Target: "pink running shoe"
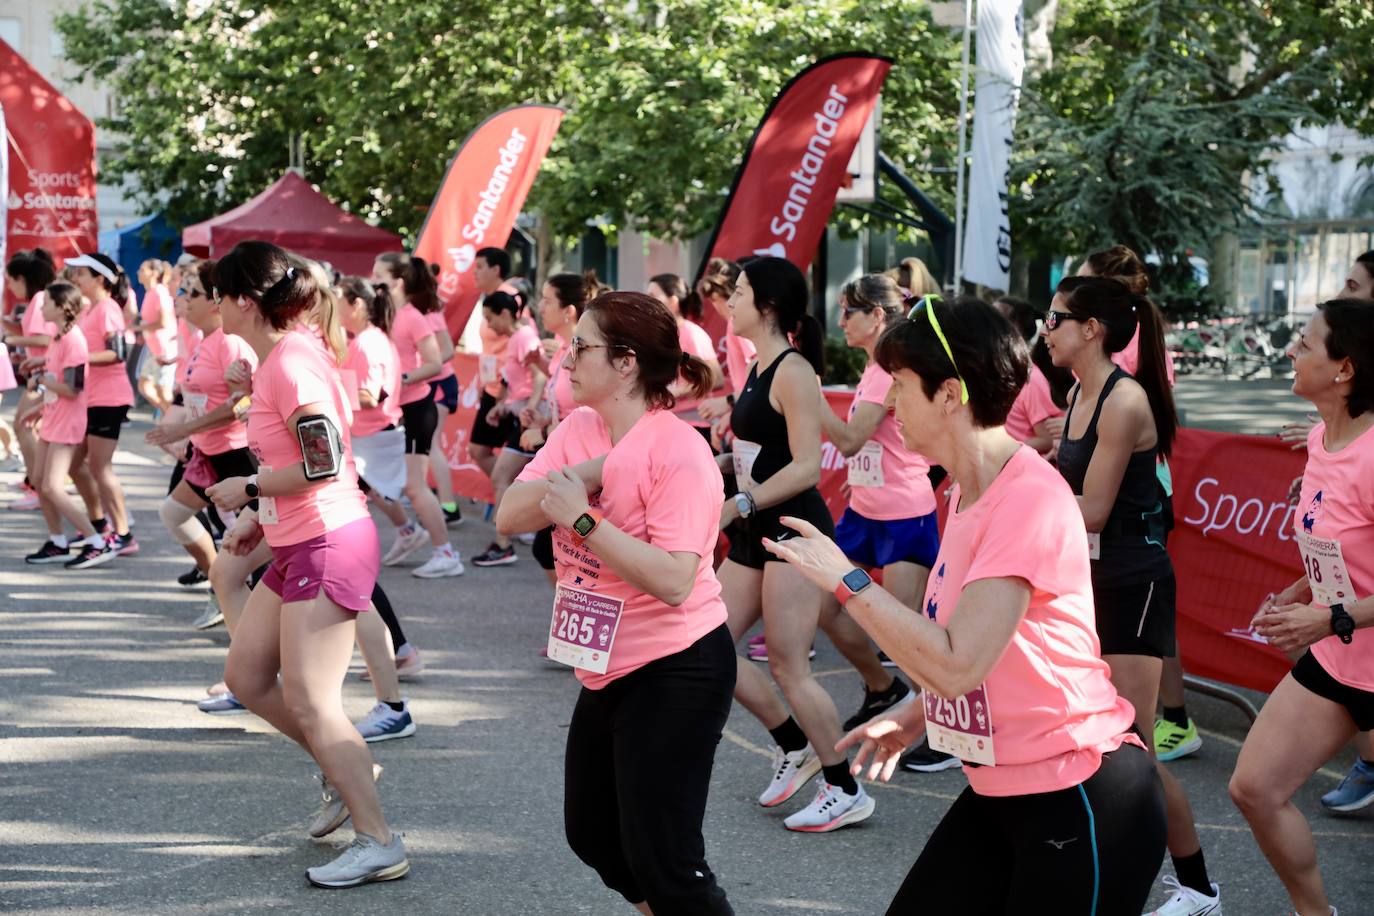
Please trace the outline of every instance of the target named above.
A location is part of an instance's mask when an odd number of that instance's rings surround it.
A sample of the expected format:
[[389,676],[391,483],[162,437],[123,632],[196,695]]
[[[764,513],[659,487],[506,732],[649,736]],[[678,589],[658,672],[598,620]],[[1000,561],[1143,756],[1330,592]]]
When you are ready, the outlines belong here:
[[30,489],[25,489],[22,496],[8,505],[8,509],[14,511],[32,511],[40,509],[40,505],[37,493]]

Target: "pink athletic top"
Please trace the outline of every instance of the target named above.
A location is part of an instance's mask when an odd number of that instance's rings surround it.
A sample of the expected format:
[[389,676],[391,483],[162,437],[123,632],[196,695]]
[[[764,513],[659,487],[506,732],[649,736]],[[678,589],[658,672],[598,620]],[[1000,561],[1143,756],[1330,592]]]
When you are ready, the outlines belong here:
[[[505,352],[510,336],[498,334],[489,327],[479,301],[478,307],[480,317],[478,330],[481,347],[481,363],[485,364],[490,370],[481,372],[478,376],[490,375],[493,379],[485,384],[483,390],[488,394],[498,399],[503,395],[499,371],[505,360]],[[503,281],[497,290],[518,297],[518,290],[512,285]]]
[[519,474],[518,481],[541,480],[552,470],[605,455],[602,490],[591,499],[609,522],[628,534],[669,552],[691,552],[701,557],[691,594],[679,608],[670,606],[624,582],[587,547],[576,547],[567,528],[554,527],[555,559],[559,584],[625,602],[605,675],[577,669],[578,679],[589,689],[599,689],[654,660],[682,651],[726,621],[726,611],[711,561],[719,529],[719,507],[724,497],[722,478],[708,445],[694,429],[667,411],[648,411],[614,447],[604,422],[592,408],[578,408],[562,421],[530,464]]
[[173,314],[174,305],[170,293],[163,284],[158,283],[146,289],[141,307],[140,318],[141,323],[148,324],[165,316],[170,320],[168,325],[154,332],[145,333],[145,343],[153,357],[175,355],[177,332],[177,324]]
[[[118,406],[130,406],[134,403],[133,392],[124,362],[116,362],[103,365],[90,365],[86,378],[87,407]],[[108,297],[91,306],[81,315],[76,324],[86,338],[88,355],[108,350],[107,338],[113,335],[126,333],[126,325],[123,310],[112,298]]]
[[180,379],[184,378],[191,354],[203,339],[203,333],[197,328],[189,323],[183,318],[177,318],[177,333],[178,347],[175,355],[176,363],[176,377]]
[[[1339,543],[1353,596],[1341,603],[1349,605],[1374,595],[1374,429],[1369,430],[1337,452],[1329,452],[1324,445],[1325,423],[1319,423],[1308,435],[1308,457],[1302,481],[1299,512],[1294,512],[1294,527],[1300,540],[1305,536]],[[1345,645],[1333,634],[1313,644],[1310,651],[1326,672],[1342,684],[1374,693],[1374,630],[1361,628],[1354,631],[1352,644]],[[1314,562],[1327,584],[1340,579],[1332,575],[1331,561],[1318,556]],[[1315,586],[1311,563],[1304,563]]]
[[[182,381],[183,402],[191,418],[198,418],[215,410],[231,397],[231,393],[224,374],[233,361],[244,359],[255,371],[258,361],[256,353],[241,337],[226,334],[219,328],[202,340],[190,357],[186,374]],[[190,440],[197,449],[207,455],[216,455],[246,447],[248,443],[247,426],[236,418],[228,424],[190,435]]]
[[1048,380],[1037,366],[1031,365],[1027,382],[1020,391],[1010,410],[1005,424],[1006,432],[1018,441],[1025,442],[1035,434],[1035,426],[1047,419],[1063,415],[1064,411],[1054,403]]
[[[711,337],[703,328],[689,320],[684,320],[679,326],[679,346],[684,352],[708,362],[718,359]],[[685,396],[678,398],[673,410],[679,414],[695,410],[700,403],[698,399]],[[708,428],[710,424],[703,420],[694,420],[694,425]]]
[[[43,306],[46,297],[44,291],[39,291],[31,300],[21,319],[21,331],[23,336],[47,335],[50,339],[57,334],[57,326],[43,317]],[[36,358],[44,356],[47,348],[42,346],[30,346],[25,348],[26,357]]]
[[[918,518],[936,511],[936,500],[928,475],[930,465],[924,456],[909,450],[903,444],[898,426],[891,412],[887,412],[870,441],[881,446],[881,476],[850,474],[850,507],[858,514],[868,519],[885,521]],[[848,411],[851,421],[859,404],[865,402],[884,405],[892,384],[892,377],[875,362],[870,362],[861,376]],[[858,485],[855,481],[873,480],[876,485]]]
[[756,358],[756,349],[753,343],[733,333],[733,318],[727,320],[725,340],[725,368],[733,394],[738,397],[747,382],[749,364]]
[[[443,309],[440,309],[423,315],[426,321],[436,336],[441,332],[447,333],[447,327]],[[441,364],[441,372],[427,381],[430,383],[437,382],[454,375],[454,370],[449,360]]]
[[[1011,577],[1026,580],[1032,588],[1030,604],[1004,652],[983,683],[997,765],[964,768],[971,786],[980,795],[1005,796],[1050,792],[1078,785],[1097,772],[1103,754],[1119,748],[1133,722],[1134,710],[1113,688],[1096,633],[1088,543],[1076,497],[1056,469],[1023,445],[973,506],[950,514],[924,600],[925,613],[945,627],[957,610],[958,597],[966,586],[980,579]],[[960,491],[956,486],[950,506],[959,507]]]
[[[84,389],[71,399],[61,397],[48,389],[43,396],[44,404],[42,421],[39,427],[39,438],[48,443],[79,445],[85,438],[87,423],[87,394]],[[45,354],[45,371],[62,378],[64,369],[87,365],[88,353],[85,336],[74,328],[56,338]],[[86,375],[88,387],[90,370],[88,366]]]
[[[419,342],[435,333],[426,318],[413,304],[407,303],[397,313],[391,329],[391,338],[397,350],[400,370],[403,374],[418,369],[423,361],[418,349]],[[403,405],[424,399],[430,395],[429,379],[404,385],[399,392],[399,404]]]
[[299,328],[285,335],[256,370],[253,377],[254,388],[248,420],[249,445],[258,459],[260,473],[286,468],[303,462],[296,430],[286,422],[303,405],[322,404],[339,429],[344,447],[343,468],[336,477],[311,483],[306,489],[293,495],[273,497],[278,522],[266,522],[260,500],[259,517],[268,544],[274,547],[290,546],[324,534],[368,516],[365,497],[360,489],[351,450],[350,429],[352,414],[339,372],[312,330]]
[[351,433],[358,437],[373,435],[391,425],[400,425],[402,412],[398,393],[401,389],[399,357],[395,346],[379,327],[369,326],[349,342],[346,370],[352,373],[360,390],[366,390],[374,397],[380,397],[383,391],[387,395],[377,406],[355,410]]
[[533,371],[525,361],[532,355],[540,351],[540,342],[537,329],[531,324],[525,324],[518,327],[505,344],[505,360],[501,372],[508,389],[506,394],[510,400],[517,401],[528,399],[533,392]]
[[551,419],[555,422],[570,415],[578,406],[573,397],[570,375],[564,365],[569,349],[568,344],[560,339],[560,346],[550,361],[549,384],[546,388],[546,392],[551,392],[547,399],[553,407]]
[[[1128,373],[1134,376],[1138,367],[1139,330],[1138,328],[1124,349],[1111,355],[1111,360]],[[1172,387],[1175,383],[1175,371],[1172,354],[1165,350],[1165,366],[1168,383]]]

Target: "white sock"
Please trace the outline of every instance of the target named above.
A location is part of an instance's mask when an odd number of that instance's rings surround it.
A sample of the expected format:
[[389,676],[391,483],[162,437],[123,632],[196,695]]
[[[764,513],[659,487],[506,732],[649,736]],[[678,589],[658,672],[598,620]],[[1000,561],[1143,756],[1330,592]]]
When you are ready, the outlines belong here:
[[438,547],[434,548],[434,553],[439,556],[449,557],[453,556],[454,552],[450,542]]
[[77,542],[77,546],[104,546],[106,543],[106,537],[97,533],[89,537],[81,540]]
[[50,535],[49,539],[58,549],[66,549],[69,545],[69,540],[65,534],[57,534],[53,535]]

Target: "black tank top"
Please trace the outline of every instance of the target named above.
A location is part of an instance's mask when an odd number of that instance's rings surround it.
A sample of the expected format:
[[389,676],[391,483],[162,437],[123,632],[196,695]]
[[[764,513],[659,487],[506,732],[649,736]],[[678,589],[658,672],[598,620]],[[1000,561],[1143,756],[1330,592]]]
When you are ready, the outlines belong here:
[[770,404],[771,385],[778,366],[790,354],[799,352],[788,347],[761,374],[756,362],[733,408],[730,423],[736,438],[757,444],[761,448],[754,462],[751,476],[756,483],[764,482],[792,461],[785,418]]
[[[1167,575],[1172,569],[1165,547],[1166,532],[1160,486],[1156,474],[1157,446],[1131,453],[1114,503],[1101,533],[1101,556],[1092,562],[1094,586],[1110,587],[1154,580]],[[1098,442],[1097,425],[1106,400],[1120,379],[1130,377],[1118,367],[1106,380],[1087,429],[1081,438],[1069,439],[1069,430],[1079,391],[1075,391],[1068,408],[1057,458],[1058,468],[1076,495],[1082,495],[1086,475]]]

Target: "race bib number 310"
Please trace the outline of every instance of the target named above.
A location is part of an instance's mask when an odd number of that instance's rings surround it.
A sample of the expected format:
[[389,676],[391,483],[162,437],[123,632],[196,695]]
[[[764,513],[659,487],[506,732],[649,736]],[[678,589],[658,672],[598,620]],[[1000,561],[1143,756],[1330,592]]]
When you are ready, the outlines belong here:
[[597,674],[606,672],[624,604],[622,600],[560,585],[556,591],[547,650],[549,659]]
[[944,699],[927,690],[923,692],[929,746],[969,762],[990,766],[996,763],[992,733],[992,718],[985,687],[981,685],[974,690],[953,700]]

